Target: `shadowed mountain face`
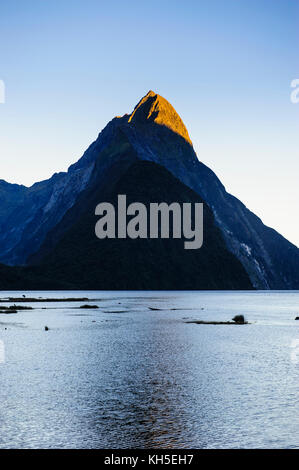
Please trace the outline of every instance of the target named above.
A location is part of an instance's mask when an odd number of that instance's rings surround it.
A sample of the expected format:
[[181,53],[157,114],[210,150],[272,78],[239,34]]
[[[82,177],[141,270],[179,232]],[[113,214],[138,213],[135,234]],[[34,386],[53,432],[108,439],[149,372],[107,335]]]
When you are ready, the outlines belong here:
[[0,264],[0,290],[64,290],[71,289],[72,285],[66,282],[61,283],[56,279],[48,279],[41,271],[41,269],[34,267],[12,267]]
[[54,175],[50,180],[38,183],[30,188],[19,187],[5,188],[4,203],[0,210],[0,261],[11,264],[23,264],[30,260],[40,261],[45,254],[51,251],[66,230],[70,229],[73,222],[69,215],[70,210],[83,199],[90,189],[96,187],[100,194],[104,194],[108,181],[118,181],[134,160],[151,161],[164,167],[177,179],[190,188],[204,200],[212,210],[217,224],[221,231],[227,247],[242,263],[248,273],[254,287],[264,289],[299,289],[299,250],[276,232],[266,226],[237,199],[226,192],[223,185],[212,171],[198,160],[187,131],[181,119],[174,109],[165,99],[150,91],[138,104],[130,115],[114,118],[105,128],[79,161],[70,167],[68,172]]
[[[41,244],[49,230],[59,222],[65,213],[75,202],[79,193],[84,189],[89,179],[91,172],[91,167],[86,167],[77,171],[75,170],[65,173],[55,174],[51,179],[37,183],[29,188],[16,185],[8,185],[0,190],[1,203],[0,216],[0,262],[12,265],[25,264],[28,257]],[[3,203],[3,199],[8,202]]]
[[[179,203],[192,202],[204,202],[197,194],[174,177],[162,167],[154,163],[137,160],[130,162],[131,151],[129,146],[124,150],[123,157],[127,162],[120,177],[115,179],[115,172],[111,172],[105,188],[97,189],[96,185],[81,196],[80,200],[68,213],[66,217],[48,237],[39,255],[43,261],[36,269],[41,275],[61,283],[72,284],[74,289],[118,290],[146,290],[239,289],[252,289],[248,275],[240,262],[227,249],[220,230],[216,227],[212,212],[206,204],[204,208],[204,243],[202,248],[197,250],[184,250],[184,239],[164,239],[108,239],[100,240],[95,237],[95,224],[98,218],[95,214],[95,207],[100,202],[111,202],[116,208],[118,194],[126,194],[128,204],[138,201],[147,207],[148,215],[147,226],[150,227],[150,211],[149,204],[154,202]],[[48,250],[48,246],[54,246],[53,250]],[[65,226],[71,227],[65,232]]]

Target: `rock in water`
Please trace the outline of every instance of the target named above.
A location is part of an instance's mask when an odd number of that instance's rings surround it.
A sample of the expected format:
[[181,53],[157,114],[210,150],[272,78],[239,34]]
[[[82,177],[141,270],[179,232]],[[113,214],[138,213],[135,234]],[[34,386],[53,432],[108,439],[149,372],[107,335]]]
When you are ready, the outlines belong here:
[[245,322],[245,317],[242,315],[236,315],[232,320],[236,323],[240,324],[244,324],[246,321]]

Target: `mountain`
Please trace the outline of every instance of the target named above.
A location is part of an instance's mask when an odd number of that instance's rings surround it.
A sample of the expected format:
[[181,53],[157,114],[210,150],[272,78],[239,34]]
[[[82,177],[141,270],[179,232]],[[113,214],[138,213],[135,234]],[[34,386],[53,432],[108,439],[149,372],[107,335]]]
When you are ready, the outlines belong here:
[[[134,153],[129,144],[120,150],[123,158],[128,164],[119,178],[115,179],[115,172],[107,179],[105,188],[92,188],[84,194],[48,238],[40,255],[43,263],[36,268],[43,276],[64,283],[71,283],[75,289],[121,290],[149,290],[236,289],[251,289],[252,285],[245,270],[236,257],[227,250],[220,230],[216,227],[212,211],[197,194],[174,177],[164,168],[154,163],[135,159],[131,162]],[[126,194],[127,204],[137,201],[144,204],[149,213],[149,204],[155,202],[204,203],[204,242],[202,248],[197,250],[184,250],[184,239],[108,239],[100,240],[95,237],[95,208],[99,202],[111,202],[116,208],[118,194]],[[71,227],[65,232],[65,226]],[[54,247],[50,250],[46,249],[50,246]],[[150,222],[148,214],[148,227]]]
[[212,170],[198,160],[185,125],[169,102],[151,90],[136,106],[131,114],[114,118],[105,128],[79,161],[70,167],[67,173],[56,174],[51,179],[34,185],[30,188],[18,187],[5,189],[4,208],[0,210],[0,262],[11,264],[40,263],[57,245],[75,221],[70,215],[74,207],[81,207],[82,201],[92,188],[96,188],[99,195],[104,194],[107,181],[118,183],[135,159],[152,162],[164,167],[171,175],[193,191],[205,201],[212,211],[217,225],[220,229],[228,250],[241,261],[254,287],[261,289],[299,289],[299,250],[275,231],[263,224],[261,220],[246,208],[243,203],[228,193],[223,185]]
[[67,173],[54,174],[51,179],[37,183],[29,188],[17,185],[10,185],[2,182],[0,186],[1,209],[0,210],[0,262],[11,265],[26,264],[27,257],[39,246],[50,229],[58,223],[66,212],[75,202],[78,195],[85,187],[91,173],[91,168],[82,168],[77,170],[75,168]]
[[55,279],[49,279],[42,273],[40,268],[32,267],[12,267],[0,264],[0,290],[19,290],[62,290],[71,289],[72,285],[67,282],[60,282]]

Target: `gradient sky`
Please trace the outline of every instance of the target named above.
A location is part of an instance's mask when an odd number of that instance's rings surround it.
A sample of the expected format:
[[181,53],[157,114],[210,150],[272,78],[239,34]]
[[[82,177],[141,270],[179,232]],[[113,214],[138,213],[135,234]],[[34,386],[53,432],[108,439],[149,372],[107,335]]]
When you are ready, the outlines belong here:
[[290,102],[290,82],[299,76],[299,0],[162,0],[156,1],[44,0],[2,0],[0,4],[0,77],[6,84],[6,104],[0,104],[0,179],[28,185],[51,176],[54,172],[65,171],[70,164],[75,162],[111,118],[131,111],[140,98],[151,88],[170,101],[184,120],[200,160],[213,169],[230,192],[239,198],[264,221],[299,246],[298,202],[299,198],[299,152],[298,148],[299,106]]

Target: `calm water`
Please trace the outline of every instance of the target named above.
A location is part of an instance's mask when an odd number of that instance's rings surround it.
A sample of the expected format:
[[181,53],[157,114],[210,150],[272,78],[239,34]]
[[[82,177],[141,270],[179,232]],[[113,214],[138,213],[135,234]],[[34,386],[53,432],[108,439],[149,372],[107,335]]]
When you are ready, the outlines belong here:
[[[299,403],[298,384],[299,362],[299,322],[294,321],[295,316],[299,316],[299,292],[253,292],[249,293],[197,292],[33,292],[25,292],[26,296],[60,297],[83,296],[96,299],[90,303],[99,305],[99,310],[78,310],[79,303],[42,303],[32,304],[35,310],[0,316],[0,337],[5,347],[5,362],[0,364],[0,448],[7,448],[270,448],[299,448]],[[252,324],[241,326],[185,324],[188,319],[230,320],[232,315],[243,313]],[[0,298],[25,294],[1,292]],[[45,324],[51,329],[47,333],[44,329]],[[161,308],[152,312],[148,307]]]

